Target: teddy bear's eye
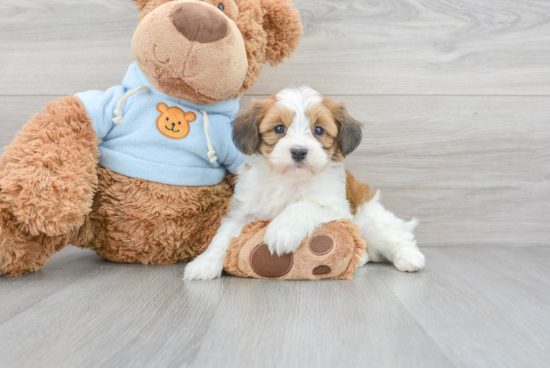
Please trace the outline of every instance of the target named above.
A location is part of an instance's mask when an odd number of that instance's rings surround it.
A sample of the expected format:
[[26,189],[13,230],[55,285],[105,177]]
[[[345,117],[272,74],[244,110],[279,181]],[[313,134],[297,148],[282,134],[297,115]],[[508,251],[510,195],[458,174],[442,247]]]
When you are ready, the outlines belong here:
[[224,6],[220,3],[219,5],[218,3],[218,7],[223,13],[224,10]]
[[169,117],[167,117],[166,120],[169,121]]
[[181,125],[181,122],[178,122],[179,125]]

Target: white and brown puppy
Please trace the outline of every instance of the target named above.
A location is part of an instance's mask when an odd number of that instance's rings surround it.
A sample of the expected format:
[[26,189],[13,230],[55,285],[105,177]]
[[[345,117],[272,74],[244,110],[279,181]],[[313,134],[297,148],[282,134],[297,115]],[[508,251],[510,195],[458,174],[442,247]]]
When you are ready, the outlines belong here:
[[[249,111],[235,119],[233,136],[235,144],[247,157],[247,165],[240,168],[232,204],[229,212],[207,250],[186,267],[183,279],[212,279],[221,276],[226,251],[232,238],[239,235],[243,226],[250,222],[262,219],[273,219],[268,228],[264,240],[272,252],[280,255],[295,251],[305,237],[310,236],[321,224],[340,219],[351,219],[362,228],[362,234],[368,245],[363,262],[390,260],[400,271],[416,271],[424,267],[425,259],[417,247],[413,232],[417,222],[405,222],[383,208],[379,201],[379,194],[370,195],[368,186],[355,181],[352,176],[347,177],[343,162],[344,157],[354,151],[361,142],[362,134],[361,124],[349,116],[344,106],[334,102],[308,87],[296,89],[286,89],[263,101],[254,101]],[[357,202],[359,197],[371,199]],[[362,203],[359,207],[353,204]]]

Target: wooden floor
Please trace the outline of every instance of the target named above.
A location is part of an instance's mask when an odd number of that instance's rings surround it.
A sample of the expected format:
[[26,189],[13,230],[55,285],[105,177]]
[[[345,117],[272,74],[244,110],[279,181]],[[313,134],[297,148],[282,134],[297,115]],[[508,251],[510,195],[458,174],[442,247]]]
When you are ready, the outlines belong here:
[[290,367],[548,367],[550,363],[550,247],[424,247],[429,267],[417,274],[400,273],[388,264],[369,264],[357,271],[353,281],[287,282],[244,279],[226,276],[214,281],[181,282],[185,265],[153,266],[113,264],[86,250],[68,248],[56,255],[41,272],[13,279],[0,279],[0,367],[11,367]]

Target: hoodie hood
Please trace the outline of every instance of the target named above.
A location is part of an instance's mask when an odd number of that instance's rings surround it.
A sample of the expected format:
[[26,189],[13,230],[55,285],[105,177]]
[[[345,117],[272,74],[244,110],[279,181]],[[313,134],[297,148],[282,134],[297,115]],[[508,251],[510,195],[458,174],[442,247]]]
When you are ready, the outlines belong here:
[[240,97],[233,99],[228,99],[216,104],[210,105],[196,104],[187,100],[179,99],[173,97],[162,93],[155,89],[148,80],[144,73],[140,69],[135,61],[129,68],[122,82],[123,87],[128,90],[132,90],[140,87],[145,86],[150,90],[150,93],[157,95],[166,101],[185,106],[198,111],[202,110],[207,112],[209,114],[220,114],[232,118],[238,113],[239,109]]

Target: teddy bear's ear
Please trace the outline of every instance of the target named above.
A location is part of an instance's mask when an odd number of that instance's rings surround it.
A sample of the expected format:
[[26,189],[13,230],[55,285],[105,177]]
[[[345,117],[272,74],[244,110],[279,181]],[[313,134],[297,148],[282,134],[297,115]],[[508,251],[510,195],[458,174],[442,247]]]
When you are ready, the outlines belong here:
[[290,57],[292,53],[297,50],[303,31],[300,14],[298,10],[294,8],[291,0],[260,0],[263,16],[263,27],[267,35],[267,45],[266,60],[273,66],[280,64],[285,57]]
[[138,10],[139,12],[143,11],[144,8],[150,0],[133,0],[136,5],[138,6]]

